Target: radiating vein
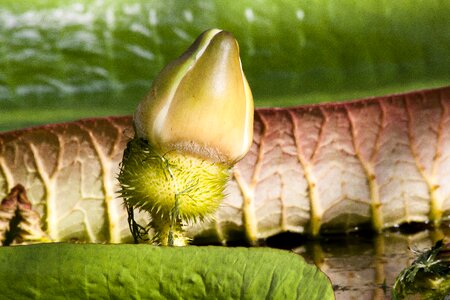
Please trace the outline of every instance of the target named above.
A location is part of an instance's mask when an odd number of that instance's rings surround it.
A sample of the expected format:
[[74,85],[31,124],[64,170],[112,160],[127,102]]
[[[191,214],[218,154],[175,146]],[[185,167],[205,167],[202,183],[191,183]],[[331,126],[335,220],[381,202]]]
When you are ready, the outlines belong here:
[[54,178],[50,177],[50,175],[46,173],[44,165],[45,158],[40,156],[38,149],[36,145],[30,143],[29,147],[32,153],[36,168],[37,173],[39,177],[42,181],[44,190],[44,197],[43,202],[45,206],[46,231],[52,240],[60,240],[58,226],[57,218],[56,201],[54,192],[56,191],[55,183]]
[[[425,168],[420,160],[419,153],[418,155],[419,150],[417,147],[417,142],[413,131],[414,123],[413,125],[414,120],[411,108],[412,103],[409,104],[410,100],[407,96],[405,99],[405,107],[407,114],[408,134],[408,138],[410,142],[410,147],[414,160],[416,166],[419,173],[422,177],[428,188],[429,198],[429,204],[430,208],[429,217],[430,221],[434,223],[435,226],[439,226],[442,219],[443,210],[442,209],[442,200],[436,192],[436,188],[437,184],[432,177],[428,176],[431,174],[426,174]],[[439,144],[439,136],[437,139],[437,148]],[[436,153],[433,159],[433,163],[436,158]],[[439,124],[443,121],[439,120]],[[442,113],[441,116],[442,119]]]
[[[291,117],[294,130],[294,141],[296,146],[297,152],[297,157],[300,164],[303,170],[304,175],[308,186],[308,197],[310,205],[310,231],[312,235],[318,235],[320,230],[321,222],[321,214],[319,214],[320,209],[318,195],[317,197],[316,185],[313,179],[311,167],[305,158],[302,148],[301,143],[297,134],[296,134],[299,130],[295,117],[294,112],[289,109],[289,114]],[[319,132],[319,139],[316,144],[316,146],[311,155],[312,159],[313,158],[318,148],[317,148],[320,142],[320,136],[323,130],[323,125],[322,123]]]
[[104,196],[105,212],[106,210],[105,217],[108,226],[109,242],[114,243],[118,243],[121,241],[120,232],[118,225],[119,214],[117,213],[117,209],[112,205],[112,201],[114,198],[114,188],[112,184],[111,180],[108,180],[112,172],[111,166],[111,162],[107,155],[105,155],[96,139],[93,135],[92,130],[85,129],[90,139],[100,164],[101,172],[101,176],[102,188]]
[[[349,121],[351,129],[352,139],[353,146],[355,150],[355,154],[361,164],[366,176],[369,189],[370,201],[372,217],[372,227],[375,231],[380,232],[383,228],[383,220],[381,210],[381,203],[379,195],[379,188],[376,180],[376,176],[373,167],[372,163],[365,160],[361,154],[361,150],[358,145],[357,140],[355,121],[348,107],[345,108]],[[375,145],[377,145],[381,129],[381,126],[377,132],[377,136],[375,140]],[[369,157],[373,159],[373,153]],[[374,149],[375,152],[375,146]]]

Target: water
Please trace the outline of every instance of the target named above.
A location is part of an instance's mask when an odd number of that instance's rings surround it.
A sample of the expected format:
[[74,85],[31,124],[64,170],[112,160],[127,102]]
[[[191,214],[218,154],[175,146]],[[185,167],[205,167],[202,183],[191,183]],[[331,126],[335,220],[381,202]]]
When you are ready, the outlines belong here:
[[353,234],[349,235],[328,235],[319,240],[302,240],[298,242],[293,242],[294,238],[299,241],[298,236],[286,235],[276,237],[267,241],[268,246],[288,248],[302,256],[309,262],[316,264],[330,279],[334,287],[336,299],[390,299],[392,287],[398,274],[413,262],[418,254],[414,252],[428,250],[438,240],[450,235],[449,227],[443,229],[435,230],[431,229],[411,232],[405,232],[401,230],[392,231],[373,236]]

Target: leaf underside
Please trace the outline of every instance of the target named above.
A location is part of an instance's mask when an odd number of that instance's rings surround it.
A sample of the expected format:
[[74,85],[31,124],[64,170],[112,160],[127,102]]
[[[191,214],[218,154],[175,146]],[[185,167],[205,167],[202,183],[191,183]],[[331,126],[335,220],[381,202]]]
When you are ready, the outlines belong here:
[[[275,108],[255,110],[254,142],[248,155],[234,167],[233,178],[227,188],[227,196],[213,220],[201,225],[189,225],[187,231],[191,236],[203,238],[210,242],[221,242],[245,238],[251,241],[289,231],[316,235],[325,230],[344,231],[367,225],[378,231],[407,222],[433,222],[436,226],[449,217],[450,209],[450,87],[438,89],[336,104],[326,104],[279,109]],[[125,145],[133,135],[131,117],[108,117],[0,133],[0,199],[4,198],[12,187],[20,183],[26,188],[29,199],[42,217],[44,230],[55,241],[71,240],[121,242],[131,240],[127,222],[127,213],[117,192],[119,188],[116,180]],[[140,214],[139,219],[144,224],[150,221]]]

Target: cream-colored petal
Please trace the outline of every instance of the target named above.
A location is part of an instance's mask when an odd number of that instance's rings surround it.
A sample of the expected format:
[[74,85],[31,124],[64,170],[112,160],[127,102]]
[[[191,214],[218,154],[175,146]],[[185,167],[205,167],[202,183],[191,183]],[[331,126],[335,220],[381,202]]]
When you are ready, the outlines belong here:
[[165,150],[176,149],[193,153],[214,160],[232,163],[243,157],[248,150],[252,142],[253,126],[253,100],[249,86],[243,72],[239,56],[239,47],[233,36],[228,32],[216,30],[211,30],[204,32],[181,57],[166,67],[154,82],[152,89],[148,96],[141,102],[135,115],[135,125],[138,136],[146,138],[154,145]]

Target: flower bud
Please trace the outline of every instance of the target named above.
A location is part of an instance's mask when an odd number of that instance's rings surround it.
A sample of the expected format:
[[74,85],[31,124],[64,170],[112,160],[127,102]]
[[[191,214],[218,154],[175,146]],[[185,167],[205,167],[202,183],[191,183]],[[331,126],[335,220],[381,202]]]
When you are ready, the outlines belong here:
[[139,105],[134,116],[135,128],[137,137],[146,139],[155,147],[165,151],[176,150],[193,154],[212,161],[233,164],[244,156],[252,144],[253,132],[253,98],[247,81],[244,75],[239,55],[239,47],[236,40],[230,33],[216,29],[211,29],[199,36],[189,49],[176,60],[165,67],[154,81],[150,92]]
[[[121,185],[120,191],[129,212],[136,208],[149,212],[152,218],[151,226],[155,231],[154,240],[161,245],[183,245],[188,243],[182,228],[186,223],[204,220],[215,212],[223,199],[225,186],[229,179],[231,166],[245,155],[252,143],[253,127],[253,101],[250,89],[242,70],[237,42],[230,33],[214,29],[203,33],[183,55],[163,69],[154,81],[150,92],[144,100],[140,103],[134,116],[136,135],[128,144],[124,154],[118,179]],[[129,216],[130,228],[136,228],[133,218]],[[132,235],[136,238],[140,235],[132,229]]]

